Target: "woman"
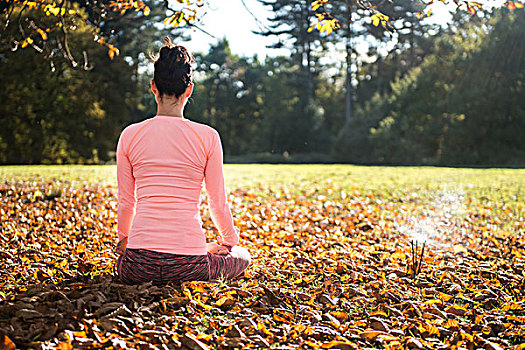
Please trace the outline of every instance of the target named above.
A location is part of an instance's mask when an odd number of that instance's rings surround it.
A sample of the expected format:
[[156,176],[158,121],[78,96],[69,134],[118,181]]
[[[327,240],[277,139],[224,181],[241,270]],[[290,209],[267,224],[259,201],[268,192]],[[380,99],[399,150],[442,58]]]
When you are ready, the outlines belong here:
[[[204,280],[223,278],[229,279],[241,276],[251,261],[247,250],[237,246],[240,232],[234,226],[232,216],[226,198],[223,173],[222,145],[218,133],[211,127],[188,120],[183,115],[184,107],[193,90],[191,62],[193,58],[186,48],[174,44],[166,37],[154,65],[154,77],[151,81],[151,88],[158,106],[156,116],[125,128],[120,137],[117,147],[118,213],[118,239],[117,252],[121,255],[117,262],[118,275],[123,282],[133,284],[151,281],[157,285],[171,281]],[[207,243],[199,212],[200,195],[203,180],[207,190],[211,215],[220,235],[217,243]]]

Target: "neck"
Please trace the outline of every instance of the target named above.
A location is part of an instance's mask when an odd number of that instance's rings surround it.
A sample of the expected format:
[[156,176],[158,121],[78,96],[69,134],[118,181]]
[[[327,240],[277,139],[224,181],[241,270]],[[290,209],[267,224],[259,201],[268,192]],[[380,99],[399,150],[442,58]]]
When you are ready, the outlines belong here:
[[168,116],[183,118],[184,116],[183,117],[184,104],[179,102],[180,103],[175,103],[174,104],[172,100],[168,100],[163,103],[158,103],[157,110],[157,115]]

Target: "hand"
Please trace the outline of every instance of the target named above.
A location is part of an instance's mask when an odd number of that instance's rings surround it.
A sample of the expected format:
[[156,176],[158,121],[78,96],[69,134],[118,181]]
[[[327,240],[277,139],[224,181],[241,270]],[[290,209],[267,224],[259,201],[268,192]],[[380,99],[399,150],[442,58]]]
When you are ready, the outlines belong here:
[[119,241],[116,247],[116,253],[120,255],[124,254],[124,252],[125,252],[128,240],[128,238],[127,237],[120,241]]
[[229,249],[226,247],[218,244],[214,242],[210,243],[207,243],[206,246],[207,252],[214,254],[221,255],[226,255],[229,253]]

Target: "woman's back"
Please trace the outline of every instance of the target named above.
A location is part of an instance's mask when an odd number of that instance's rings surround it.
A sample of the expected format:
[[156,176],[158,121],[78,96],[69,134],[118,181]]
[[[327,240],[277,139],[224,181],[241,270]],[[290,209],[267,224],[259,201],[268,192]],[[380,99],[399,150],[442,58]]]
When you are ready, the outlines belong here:
[[[234,232],[233,223],[229,209],[225,211],[224,185],[222,170],[222,150],[217,132],[209,126],[193,122],[184,118],[168,116],[156,116],[139,123],[131,125],[123,131],[117,148],[120,196],[119,203],[126,203],[122,209],[132,211],[134,204],[133,192],[136,184],[136,213],[129,230],[128,248],[141,248],[176,254],[195,255],[206,255],[206,242],[199,213],[199,205],[202,183],[205,179],[210,198],[210,205],[217,204],[222,207],[218,216],[219,226],[226,234]],[[221,166],[216,166],[219,161]]]
[[[223,171],[223,155],[219,134],[211,127],[190,121],[183,116],[184,107],[193,91],[192,66],[193,58],[186,48],[173,44],[169,38],[164,38],[165,43],[154,63],[154,76],[151,82],[151,89],[157,103],[157,116],[129,126],[121,134],[117,147],[117,174],[119,205],[118,210],[118,232],[119,240],[116,249],[120,256],[117,262],[117,272],[123,282],[133,284],[151,281],[157,284],[163,284],[169,281],[207,280],[221,278],[231,279],[242,275],[250,262],[250,253],[237,245],[239,241],[239,230],[234,227],[232,215],[226,199]],[[203,179],[206,186],[211,217],[219,232],[216,242],[207,243],[199,212],[200,195]]]

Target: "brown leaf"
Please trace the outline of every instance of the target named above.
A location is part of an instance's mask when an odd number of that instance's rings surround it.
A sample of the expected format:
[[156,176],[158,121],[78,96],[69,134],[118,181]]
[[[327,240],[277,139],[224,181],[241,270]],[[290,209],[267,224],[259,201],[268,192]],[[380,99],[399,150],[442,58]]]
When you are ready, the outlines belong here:
[[215,306],[220,307],[228,307],[234,305],[235,305],[236,301],[235,299],[228,297],[221,297],[215,304]]
[[249,341],[254,344],[260,347],[267,348],[271,347],[270,346],[270,342],[269,344],[264,338],[259,335],[254,335],[249,337]]
[[194,336],[186,332],[182,340],[182,344],[188,348],[192,350],[209,350],[209,347]]
[[21,309],[16,312],[16,316],[25,319],[23,320],[28,320],[36,318],[44,317],[44,315],[34,310],[28,309]]
[[387,324],[382,320],[381,319],[372,317],[369,321],[369,327],[375,330],[382,331],[388,333],[389,333],[389,328]]
[[232,325],[227,331],[225,334],[225,337],[232,338],[243,338],[247,337],[245,335],[240,329],[237,325]]
[[374,330],[375,331],[364,331],[360,333],[360,337],[366,340],[375,340],[378,336],[383,335],[388,335],[388,333],[382,331],[378,331]]
[[334,340],[327,343],[321,344],[321,348],[326,349],[351,350],[355,350],[359,347],[354,343],[347,341],[342,341]]
[[326,294],[322,294],[318,297],[318,301],[323,304],[328,304],[333,306],[337,306],[337,300],[336,298],[332,298]]
[[421,341],[415,338],[408,338],[408,339],[406,342],[406,348],[409,349],[414,349],[418,350],[427,348],[421,343]]
[[468,311],[465,307],[457,305],[452,305],[445,310],[445,312],[459,316],[464,316]]
[[484,346],[485,350],[503,350],[503,347],[495,343],[488,341],[486,341]]

